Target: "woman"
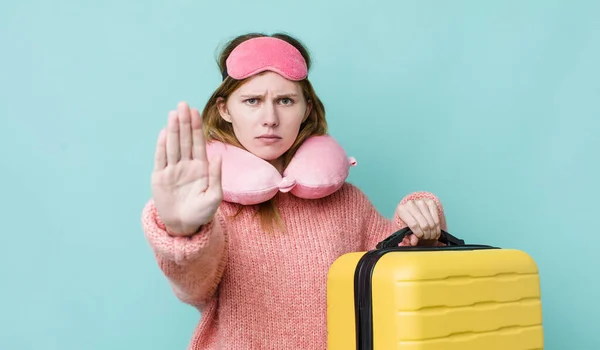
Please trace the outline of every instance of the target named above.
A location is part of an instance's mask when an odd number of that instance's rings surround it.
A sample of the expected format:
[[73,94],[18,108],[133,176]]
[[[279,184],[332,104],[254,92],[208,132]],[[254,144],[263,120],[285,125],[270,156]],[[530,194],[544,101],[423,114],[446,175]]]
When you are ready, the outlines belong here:
[[446,225],[442,207],[435,195],[424,192],[413,193],[400,201],[393,220],[384,219],[358,188],[344,181],[333,193],[307,199],[284,191],[255,204],[224,198],[222,179],[229,175],[251,176],[254,169],[239,162],[221,167],[227,154],[207,152],[211,144],[233,145],[239,151],[267,162],[281,174],[309,139],[326,134],[325,110],[307,77],[311,62],[307,51],[296,39],[286,35],[247,34],[234,39],[225,47],[219,61],[223,81],[210,98],[201,114],[180,102],[176,111],[170,112],[167,124],[158,137],[152,181],[152,198],[143,209],[143,228],[160,267],[180,300],[196,307],[203,314],[190,343],[190,349],[325,349],[327,336],[326,313],[326,281],[328,269],[334,260],[345,253],[373,249],[377,243],[398,229],[409,226],[414,233],[403,240],[403,245],[434,245]]

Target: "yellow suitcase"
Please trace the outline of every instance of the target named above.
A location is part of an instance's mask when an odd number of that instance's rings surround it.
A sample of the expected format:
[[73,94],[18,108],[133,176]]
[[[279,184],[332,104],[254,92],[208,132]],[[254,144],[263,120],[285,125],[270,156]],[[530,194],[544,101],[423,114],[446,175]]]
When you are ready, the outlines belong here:
[[441,240],[447,246],[437,247],[397,247],[402,238],[411,231],[407,228],[391,235],[369,252],[348,253],[338,258],[329,269],[327,285],[327,312],[328,350],[526,350],[543,349],[542,309],[540,295],[540,282],[536,263],[528,254],[518,250],[468,244],[442,230]]

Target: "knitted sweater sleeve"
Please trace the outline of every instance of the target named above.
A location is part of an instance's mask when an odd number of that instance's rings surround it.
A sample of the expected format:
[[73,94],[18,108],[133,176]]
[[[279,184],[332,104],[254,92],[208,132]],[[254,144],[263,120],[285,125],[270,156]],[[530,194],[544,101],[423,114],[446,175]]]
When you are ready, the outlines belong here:
[[[393,219],[391,220],[382,216],[368,199],[366,199],[365,231],[364,244],[363,250],[367,250],[374,249],[378,243],[386,238],[397,230],[407,227],[407,224],[402,221],[398,215],[396,210]],[[438,215],[440,219],[440,225],[443,230],[447,230],[447,225],[443,207],[438,197],[433,194],[428,192],[421,191],[419,192],[414,192],[408,195],[401,200],[396,209],[403,204],[412,200],[428,198],[434,200],[438,209]]]
[[142,225],[144,233],[153,251],[159,267],[170,283],[175,294],[181,301],[197,307],[202,307],[214,294],[220,282],[227,259],[227,237],[224,222],[219,210],[212,221],[203,226],[198,233],[188,237],[177,237],[169,235],[164,224],[158,214],[154,204],[151,199],[142,210]]

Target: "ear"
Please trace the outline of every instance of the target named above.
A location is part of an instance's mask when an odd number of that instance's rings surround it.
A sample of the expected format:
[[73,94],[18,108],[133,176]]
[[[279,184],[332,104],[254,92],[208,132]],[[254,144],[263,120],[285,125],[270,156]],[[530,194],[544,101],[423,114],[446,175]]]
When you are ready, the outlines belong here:
[[217,100],[217,107],[219,111],[221,118],[230,123],[232,122],[232,120],[227,108],[226,101],[223,97],[218,97]]
[[303,121],[302,122],[303,124],[307,120],[312,110],[312,100],[308,99],[306,105],[306,109]]

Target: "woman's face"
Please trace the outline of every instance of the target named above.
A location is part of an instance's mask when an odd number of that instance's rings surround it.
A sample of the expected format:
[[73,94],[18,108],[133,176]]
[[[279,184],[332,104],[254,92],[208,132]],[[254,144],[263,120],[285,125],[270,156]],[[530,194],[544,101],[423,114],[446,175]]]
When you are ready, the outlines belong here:
[[280,157],[290,148],[297,138],[301,125],[309,115],[311,106],[306,101],[299,83],[288,80],[276,73],[269,71],[251,78],[229,96],[226,102],[220,100],[219,109],[222,118],[232,124],[235,136],[246,149],[255,155],[269,162],[281,170]]

